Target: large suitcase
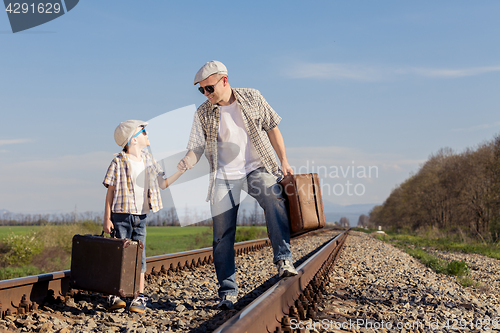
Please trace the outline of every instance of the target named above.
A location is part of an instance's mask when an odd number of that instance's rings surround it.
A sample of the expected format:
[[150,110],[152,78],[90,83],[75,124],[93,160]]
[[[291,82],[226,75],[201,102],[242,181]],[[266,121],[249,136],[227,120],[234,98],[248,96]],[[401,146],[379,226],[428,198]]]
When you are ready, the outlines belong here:
[[284,197],[286,198],[290,221],[290,232],[292,236],[300,234],[309,231],[322,228],[326,225],[322,199],[319,178],[317,173],[290,175],[283,178],[280,183],[282,187]]
[[92,291],[125,297],[137,297],[139,290],[143,244],[139,241],[133,241],[129,239],[108,238],[99,236],[83,235],[75,235],[73,238],[71,264],[71,287],[77,289]]

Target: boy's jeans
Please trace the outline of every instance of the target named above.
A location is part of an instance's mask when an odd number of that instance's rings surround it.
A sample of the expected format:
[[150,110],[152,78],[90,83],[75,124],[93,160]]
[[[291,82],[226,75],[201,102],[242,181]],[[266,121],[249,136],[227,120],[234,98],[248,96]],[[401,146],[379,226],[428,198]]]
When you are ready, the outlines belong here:
[[146,244],[146,229],[147,215],[135,215],[124,213],[111,213],[111,220],[113,223],[114,230],[110,236],[122,239],[126,238],[131,239],[136,241],[139,240],[143,243],[143,248],[141,268],[141,273],[146,273],[146,256],[145,252]]
[[235,275],[234,243],[235,239],[237,215],[240,199],[241,190],[245,191],[257,200],[260,206],[264,209],[268,233],[273,249],[274,256],[273,263],[283,259],[292,261],[292,255],[290,249],[290,237],[289,222],[284,199],[281,193],[281,189],[274,177],[263,168],[259,168],[249,173],[246,177],[236,180],[216,179],[213,201],[211,205],[211,210],[213,218],[213,257],[218,281],[220,285],[219,296],[230,295],[236,296],[238,292]]

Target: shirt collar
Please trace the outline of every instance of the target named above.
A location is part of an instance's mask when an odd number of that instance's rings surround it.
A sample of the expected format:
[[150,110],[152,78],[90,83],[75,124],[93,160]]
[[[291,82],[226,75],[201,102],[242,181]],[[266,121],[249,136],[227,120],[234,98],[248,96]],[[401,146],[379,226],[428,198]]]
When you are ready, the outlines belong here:
[[[215,109],[219,108],[221,106],[217,104],[212,104],[207,98],[207,102],[209,106],[210,110],[215,111]],[[235,101],[237,101],[239,105],[240,103],[238,97],[238,95],[235,89],[236,88],[230,88],[232,89],[232,93],[235,98]]]

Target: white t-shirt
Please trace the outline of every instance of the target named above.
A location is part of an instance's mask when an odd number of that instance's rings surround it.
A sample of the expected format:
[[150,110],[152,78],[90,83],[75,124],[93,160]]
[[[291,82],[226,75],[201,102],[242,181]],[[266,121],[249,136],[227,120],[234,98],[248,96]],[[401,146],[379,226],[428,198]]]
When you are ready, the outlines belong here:
[[144,160],[138,161],[134,161],[129,158],[128,160],[129,162],[131,177],[134,188],[134,192],[136,207],[137,211],[140,215],[149,213],[150,210],[147,193],[148,189],[147,182],[147,177],[146,173]]
[[220,121],[218,135],[218,167],[217,178],[224,179],[239,179],[244,177],[250,172],[258,168],[263,166],[259,156],[252,143],[244,124],[241,109],[236,101],[227,106],[219,106],[220,110]]

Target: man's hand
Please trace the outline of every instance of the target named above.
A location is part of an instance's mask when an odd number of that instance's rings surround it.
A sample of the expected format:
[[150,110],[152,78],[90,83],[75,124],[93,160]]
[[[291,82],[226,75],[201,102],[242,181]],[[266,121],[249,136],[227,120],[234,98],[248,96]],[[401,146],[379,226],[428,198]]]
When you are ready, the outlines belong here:
[[190,156],[186,156],[182,159],[181,159],[177,166],[177,169],[181,172],[185,172],[185,171],[193,168],[194,166],[191,160]]
[[113,229],[113,224],[111,220],[109,219],[105,219],[103,225],[103,231],[106,233],[111,234],[114,228]]
[[291,166],[289,165],[287,161],[285,161],[285,162],[281,164],[281,168],[284,176],[291,175],[293,175],[293,170]]

